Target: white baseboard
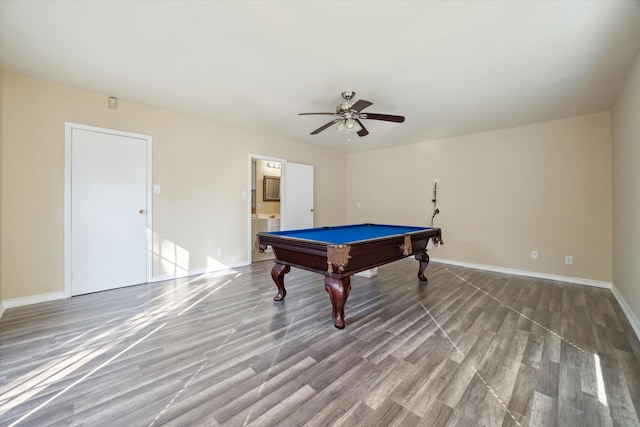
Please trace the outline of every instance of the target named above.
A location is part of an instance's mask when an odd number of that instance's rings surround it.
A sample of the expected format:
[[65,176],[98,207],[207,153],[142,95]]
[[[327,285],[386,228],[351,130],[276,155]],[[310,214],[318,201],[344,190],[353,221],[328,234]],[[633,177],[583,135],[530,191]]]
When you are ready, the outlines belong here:
[[247,262],[240,262],[226,265],[215,268],[210,268],[192,269],[187,271],[170,274],[157,275],[152,277],[151,282],[156,282],[169,280],[187,277],[226,270],[246,266],[250,264]]
[[622,296],[614,285],[612,285],[611,290],[614,296],[618,302],[630,323],[638,339],[640,339],[640,322],[628,305]]
[[495,272],[514,275],[551,280],[596,287],[608,289],[612,289],[612,284],[608,282],[597,281],[589,279],[555,275],[543,273],[520,270],[508,268],[462,262],[430,257],[430,261],[446,264],[459,266],[469,268]]
[[46,302],[63,299],[67,297],[64,292],[55,292],[53,293],[43,294],[26,297],[5,300],[0,303],[3,307],[3,313],[5,308],[6,309]]

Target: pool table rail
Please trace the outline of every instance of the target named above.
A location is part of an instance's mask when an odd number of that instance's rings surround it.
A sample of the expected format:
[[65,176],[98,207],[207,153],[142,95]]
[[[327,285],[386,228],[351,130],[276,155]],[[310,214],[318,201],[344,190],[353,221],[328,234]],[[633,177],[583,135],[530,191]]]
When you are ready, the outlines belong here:
[[[339,278],[350,275],[389,263],[409,256],[421,254],[426,251],[429,240],[433,239],[440,243],[442,241],[440,228],[433,228],[422,231],[395,235],[383,238],[368,239],[356,242],[348,242],[342,245],[334,245],[330,243],[280,236],[276,236],[265,233],[258,233],[258,240],[260,245],[268,245],[272,247],[277,263],[286,264],[335,278]],[[345,265],[328,265],[328,253],[335,247],[349,246],[349,259]],[[405,235],[410,237],[411,247],[410,251],[405,252]]]

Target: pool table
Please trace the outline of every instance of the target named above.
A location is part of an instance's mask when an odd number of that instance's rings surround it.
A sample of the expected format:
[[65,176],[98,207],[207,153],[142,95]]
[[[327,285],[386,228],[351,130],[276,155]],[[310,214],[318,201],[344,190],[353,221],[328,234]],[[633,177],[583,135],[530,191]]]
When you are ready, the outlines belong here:
[[325,288],[329,295],[332,305],[332,315],[334,326],[339,329],[345,328],[344,309],[351,287],[350,282],[353,274],[413,255],[419,261],[418,278],[422,281],[427,281],[424,272],[428,264],[427,243],[432,239],[435,245],[443,243],[440,228],[373,224],[350,225],[283,231],[257,233],[256,246],[264,247],[271,246],[275,256],[275,264],[270,273],[278,289],[274,301],[282,301],[286,295],[284,277],[292,266],[311,271],[324,275]]

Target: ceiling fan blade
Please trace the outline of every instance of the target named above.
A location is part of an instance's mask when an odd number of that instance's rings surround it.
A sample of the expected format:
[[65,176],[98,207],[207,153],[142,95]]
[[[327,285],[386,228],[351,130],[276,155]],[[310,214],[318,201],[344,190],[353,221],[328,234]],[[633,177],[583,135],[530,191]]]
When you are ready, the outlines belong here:
[[356,119],[356,122],[360,125],[362,129],[361,130],[357,132],[358,136],[363,137],[369,134],[368,130],[366,129],[360,120]]
[[319,133],[328,128],[334,124],[342,120],[342,118],[338,118],[329,122],[317,129],[310,133],[311,135],[315,135]]
[[322,112],[317,112],[313,113],[300,113],[297,115],[337,115],[336,113]]
[[403,116],[391,115],[386,114],[368,113],[364,113],[362,117],[360,118],[367,119],[371,119],[375,120],[388,121],[392,122],[401,123],[405,121],[405,117]]
[[372,102],[364,100],[358,100],[351,106],[350,110],[354,111],[358,113],[364,109],[368,107],[373,104]]

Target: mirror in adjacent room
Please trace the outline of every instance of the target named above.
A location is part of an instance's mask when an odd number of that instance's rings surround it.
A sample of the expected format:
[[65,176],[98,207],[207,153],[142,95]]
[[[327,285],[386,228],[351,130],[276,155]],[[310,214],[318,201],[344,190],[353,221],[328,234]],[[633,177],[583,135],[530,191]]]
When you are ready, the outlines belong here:
[[263,201],[280,201],[280,177],[274,176],[266,176],[266,174],[263,178]]

